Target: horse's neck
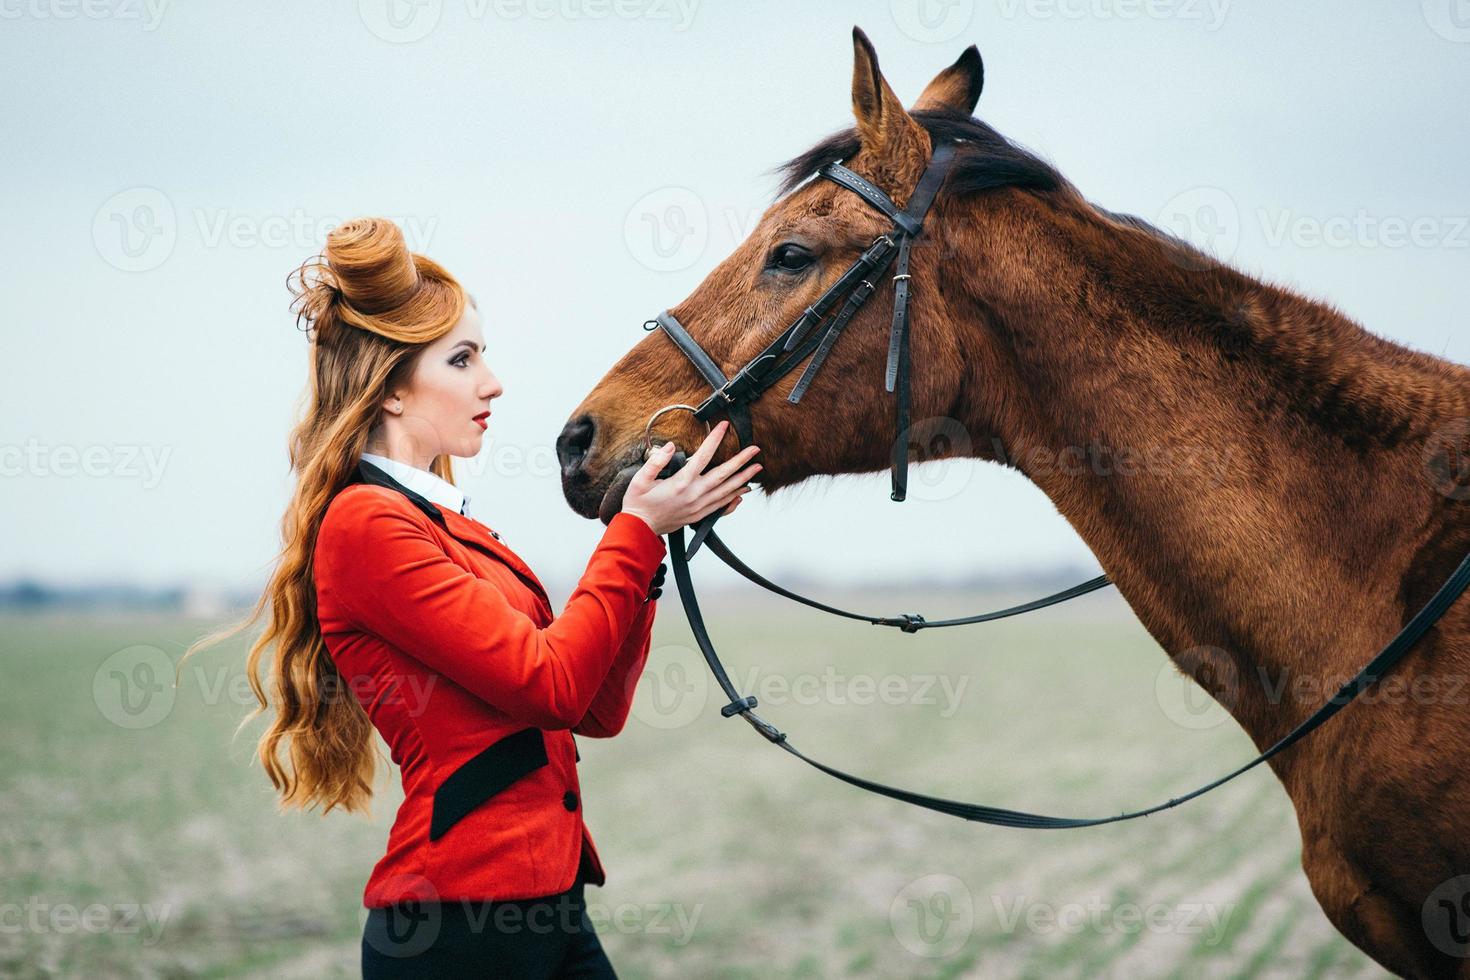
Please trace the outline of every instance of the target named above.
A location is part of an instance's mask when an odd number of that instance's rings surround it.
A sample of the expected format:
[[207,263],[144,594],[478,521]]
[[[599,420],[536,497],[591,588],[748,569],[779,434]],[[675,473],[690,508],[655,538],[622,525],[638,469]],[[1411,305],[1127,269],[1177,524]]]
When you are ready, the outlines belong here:
[[972,390],[981,394],[964,408],[974,426],[997,437],[995,450],[1045,491],[1095,553],[1143,623],[1176,661],[1221,698],[1260,745],[1273,740],[1315,705],[1312,691],[1278,684],[1348,677],[1399,624],[1403,612],[1402,577],[1437,529],[1444,501],[1422,466],[1424,440],[1454,417],[1470,414],[1464,395],[1470,372],[1372,336],[1332,309],[1193,256],[1147,231],[1116,225],[1082,204],[1060,210],[1019,194],[990,234],[975,231],[981,260],[946,292],[972,302]]

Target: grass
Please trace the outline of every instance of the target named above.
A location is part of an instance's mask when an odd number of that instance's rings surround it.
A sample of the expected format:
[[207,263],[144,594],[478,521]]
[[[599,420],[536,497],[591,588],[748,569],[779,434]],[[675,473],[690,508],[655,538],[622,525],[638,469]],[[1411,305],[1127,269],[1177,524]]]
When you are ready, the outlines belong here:
[[[1087,830],[1032,832],[982,827],[859,792],[806,766],[718,712],[721,703],[670,590],[658,615],[653,656],[627,728],[616,740],[579,739],[586,815],[610,873],[606,886],[587,891],[609,956],[624,977],[1211,977],[1384,975],[1326,922],[1299,870],[1299,836],[1288,799],[1264,767],[1204,798],[1141,821]],[[253,752],[261,721],[230,737],[253,703],[243,682],[243,641],[192,657],[178,691],[121,708],[114,687],[154,683],[121,659],[172,663],[211,623],[154,616],[67,618],[46,615],[0,619],[0,647],[11,679],[0,694],[0,976],[356,977],[363,883],[382,850],[399,795],[396,772],[384,772],[373,818],[279,812]],[[1105,593],[1017,620],[904,636],[754,595],[708,601],[706,616],[736,683],[760,696],[762,713],[811,756],[868,777],[939,795],[1049,813],[1098,816],[1159,801],[1214,777],[1252,755],[1252,744],[1231,721],[1204,728],[1177,725],[1157,684],[1165,659],[1116,596]],[[831,597],[863,607],[956,615],[1007,596]]]

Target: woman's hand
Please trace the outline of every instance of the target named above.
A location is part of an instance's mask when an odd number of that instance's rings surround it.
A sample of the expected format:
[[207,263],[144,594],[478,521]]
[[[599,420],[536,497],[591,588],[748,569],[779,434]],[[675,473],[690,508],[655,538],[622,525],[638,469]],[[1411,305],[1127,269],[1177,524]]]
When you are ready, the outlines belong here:
[[750,489],[746,484],[761,468],[760,463],[739,468],[749,462],[760,449],[754,445],[746,447],[724,462],[703,473],[728,428],[728,421],[721,421],[713,429],[699,448],[676,473],[664,479],[657,478],[672,456],[674,445],[671,441],[656,448],[632,479],[625,493],[622,510],[642,518],[656,534],[663,535],[684,526],[693,524],[714,510],[721,508],[726,515],[736,509],[742,496]]

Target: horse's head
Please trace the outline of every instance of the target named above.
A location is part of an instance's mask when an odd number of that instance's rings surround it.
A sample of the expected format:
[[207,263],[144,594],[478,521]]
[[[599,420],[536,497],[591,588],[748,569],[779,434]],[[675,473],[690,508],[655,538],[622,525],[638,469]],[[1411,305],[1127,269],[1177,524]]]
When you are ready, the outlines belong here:
[[[1015,154],[1012,183],[1026,184],[1026,162],[1042,167],[1032,176],[1044,183],[1056,174],[970,116],[980,95],[984,67],[973,45],[926,87],[910,112],[903,107],[883,77],[866,35],[855,29],[852,98],[856,127],[831,137],[787,164],[785,192],[765,213],[748,238],[681,303],[670,310],[728,378],[798,318],[893,222],[856,194],[828,180],[803,181],[823,163],[839,160],[905,207],[930,159],[935,135],[965,139],[997,158]],[[749,408],[756,443],[762,446],[760,484],[767,493],[814,475],[872,472],[889,466],[894,436],[893,395],[884,388],[894,287],[884,272],[870,301],[860,308],[799,403],[786,400],[801,371],[789,373]],[[606,520],[619,508],[626,484],[643,460],[645,426],[658,409],[677,403],[700,405],[712,389],[670,338],[655,330],[632,348],[574,410],[557,443],[565,497],[576,512]],[[960,246],[943,231],[943,194],[913,247],[911,272],[914,295],[913,363],[919,366],[912,394],[915,423],[947,417],[960,394],[967,364],[958,329],[960,317],[938,279],[941,256]],[[653,434],[691,451],[704,436],[703,426],[686,411],[660,415]],[[721,454],[739,449],[732,435]]]

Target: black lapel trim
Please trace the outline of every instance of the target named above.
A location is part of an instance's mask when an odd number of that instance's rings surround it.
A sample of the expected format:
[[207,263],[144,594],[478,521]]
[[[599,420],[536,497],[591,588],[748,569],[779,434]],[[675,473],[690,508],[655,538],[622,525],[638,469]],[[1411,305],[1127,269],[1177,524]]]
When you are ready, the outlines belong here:
[[542,729],[532,727],[524,729],[502,738],[466,762],[444,780],[434,793],[429,839],[433,841],[441,837],[456,823],[480,805],[525,776],[548,763]]
[[386,487],[400,492],[441,526],[448,526],[438,507],[421,495],[411,490],[397,481],[379,467],[363,459],[359,459],[357,472],[358,482]]

